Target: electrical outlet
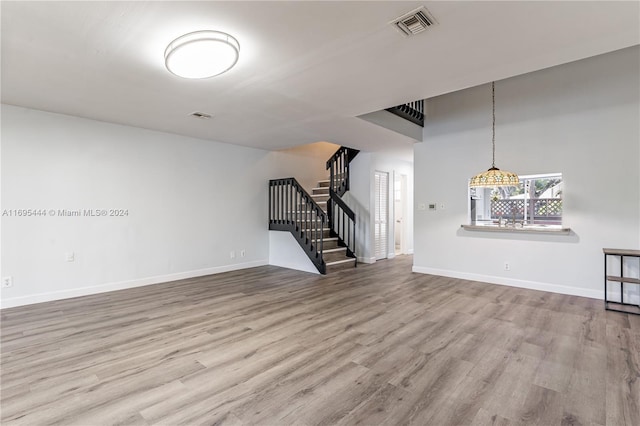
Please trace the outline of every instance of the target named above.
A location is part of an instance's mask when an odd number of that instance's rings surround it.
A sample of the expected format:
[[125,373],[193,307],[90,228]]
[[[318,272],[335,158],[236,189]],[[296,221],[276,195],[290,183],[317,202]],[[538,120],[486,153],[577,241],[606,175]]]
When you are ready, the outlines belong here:
[[8,277],[3,277],[2,280],[2,288],[6,288],[14,286],[13,285],[12,277],[10,276]]
[[235,251],[231,251],[230,254],[230,258],[233,259],[237,256],[236,255]]
[[241,249],[243,250],[240,250],[240,257],[245,257],[246,253],[245,249]]
[[510,264],[508,262],[504,262],[504,270],[506,271],[510,271]]
[[75,260],[75,256],[74,252],[69,252],[65,253],[65,258],[67,262],[74,262]]
[[418,210],[426,210],[426,204],[424,203],[419,203],[418,206]]

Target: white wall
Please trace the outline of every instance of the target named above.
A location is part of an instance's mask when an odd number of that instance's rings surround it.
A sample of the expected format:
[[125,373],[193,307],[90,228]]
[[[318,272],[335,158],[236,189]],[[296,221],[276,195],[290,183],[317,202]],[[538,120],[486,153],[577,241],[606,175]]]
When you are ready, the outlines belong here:
[[357,116],[362,119],[406,136],[413,139],[419,143],[422,139],[422,127],[411,122],[397,115],[384,110],[381,110]]
[[407,239],[406,246],[408,253],[413,253],[413,175],[414,171],[412,163],[395,157],[387,153],[380,153],[360,152],[350,165],[350,190],[345,196],[345,201],[354,211],[356,215],[357,242],[356,253],[360,262],[369,263],[375,262],[374,249],[374,219],[375,188],[374,173],[378,171],[389,173],[389,195],[390,199],[389,210],[389,223],[388,252],[392,258],[395,252],[394,241],[394,234],[395,218],[393,204],[394,173],[407,175],[407,194],[405,218],[406,234]]
[[[562,172],[564,184],[563,224],[574,230],[570,236],[471,232],[461,230],[459,226],[467,221],[467,183],[471,176],[491,166],[491,85],[485,85],[431,99],[427,103],[427,124],[424,130],[424,143],[415,145],[415,203],[445,202],[445,210],[415,212],[415,244],[414,271],[602,298],[603,292],[603,247],[639,249],[640,245],[640,82],[640,47],[631,48],[505,80],[496,83],[496,166],[521,174]],[[503,271],[504,261],[510,262],[511,271]]]
[[269,231],[269,264],[272,265],[311,273],[315,274],[319,274],[318,270],[298,243],[295,238],[290,232],[278,231]]
[[[305,255],[295,241],[287,241],[285,235],[270,236],[268,229],[268,179],[294,176],[310,192],[319,180],[328,178],[325,163],[340,146],[322,142],[275,152],[265,151],[11,106],[2,104],[2,196],[0,210],[37,209],[56,212],[43,217],[2,217],[2,246],[1,277],[13,277],[13,287],[2,289],[2,307],[15,306],[216,273],[270,263],[308,271],[308,265],[283,263],[281,258],[293,259],[292,248]],[[88,217],[83,210],[124,209],[129,213],[124,217]],[[80,210],[82,217],[61,217],[59,210]],[[74,262],[66,262],[67,253],[74,253]]]
[[329,172],[326,168],[326,163],[331,157],[341,146],[332,143],[324,142],[317,142],[310,144],[302,145],[297,147],[271,152],[270,155],[275,166],[273,174],[275,178],[280,178],[295,177],[298,182],[311,194],[312,188],[317,186],[318,181],[329,179]]
[[[2,217],[2,276],[13,276],[13,287],[2,289],[2,306],[6,307],[74,296],[266,264],[269,256],[269,242],[267,222],[267,179],[278,174],[269,152],[56,114],[2,105],[2,211],[16,209],[40,209],[57,211],[54,217]],[[128,209],[127,217],[60,217],[57,212],[62,209]],[[64,255],[70,252],[75,254],[75,262],[67,262]],[[241,249],[247,250],[244,259],[238,254]],[[230,251],[236,251],[236,258],[230,259]]]

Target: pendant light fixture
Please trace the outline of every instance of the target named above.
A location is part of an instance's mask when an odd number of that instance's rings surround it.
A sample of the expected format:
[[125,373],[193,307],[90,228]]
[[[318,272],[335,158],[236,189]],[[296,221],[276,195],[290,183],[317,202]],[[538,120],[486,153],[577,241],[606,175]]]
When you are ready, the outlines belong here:
[[492,167],[486,171],[478,174],[471,178],[469,186],[472,187],[492,187],[517,186],[519,183],[519,177],[514,173],[498,169],[495,165],[495,82],[492,82],[492,119]]
[[172,41],[165,50],[165,65],[170,72],[181,77],[195,79],[209,78],[226,72],[235,65],[239,57],[240,45],[234,37],[224,32],[208,30],[204,30],[186,34]]

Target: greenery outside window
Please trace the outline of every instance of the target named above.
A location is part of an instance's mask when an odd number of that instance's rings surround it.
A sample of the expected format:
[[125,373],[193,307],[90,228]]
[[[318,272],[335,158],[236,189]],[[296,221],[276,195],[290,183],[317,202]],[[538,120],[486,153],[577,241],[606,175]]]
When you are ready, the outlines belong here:
[[562,227],[562,210],[563,182],[561,173],[543,174],[519,176],[520,184],[516,187],[505,187],[485,188],[481,187],[469,188],[469,201],[470,221],[471,225],[502,226],[519,228],[532,226],[543,227]]

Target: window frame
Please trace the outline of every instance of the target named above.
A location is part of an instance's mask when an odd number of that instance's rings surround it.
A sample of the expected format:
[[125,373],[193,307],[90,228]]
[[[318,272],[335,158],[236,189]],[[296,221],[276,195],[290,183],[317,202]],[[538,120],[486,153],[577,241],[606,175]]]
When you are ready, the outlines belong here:
[[[473,188],[469,187],[468,194],[468,223],[472,226],[524,228],[531,228],[542,227],[550,229],[563,229],[563,205],[564,193],[559,197],[560,203],[560,212],[558,216],[548,216],[552,218],[548,221],[541,220],[539,217],[532,220],[527,213],[536,208],[530,206],[533,199],[537,204],[537,200],[546,200],[546,198],[532,198],[527,189],[531,182],[541,179],[560,179],[562,185],[561,192],[564,188],[564,175],[560,172],[553,173],[545,173],[522,175],[518,176],[521,183],[523,198],[523,206],[519,208],[520,212],[516,213],[509,217],[500,215],[499,218],[494,218],[493,209],[493,200],[491,194],[496,188],[485,187]],[[478,203],[484,212],[479,220],[478,215],[477,208]],[[517,198],[504,198],[504,200],[521,200]],[[556,204],[554,208],[558,208],[557,203],[551,203],[551,205]],[[476,200],[482,200],[479,204]],[[547,201],[547,209],[550,202]],[[475,205],[476,211],[472,210]]]

